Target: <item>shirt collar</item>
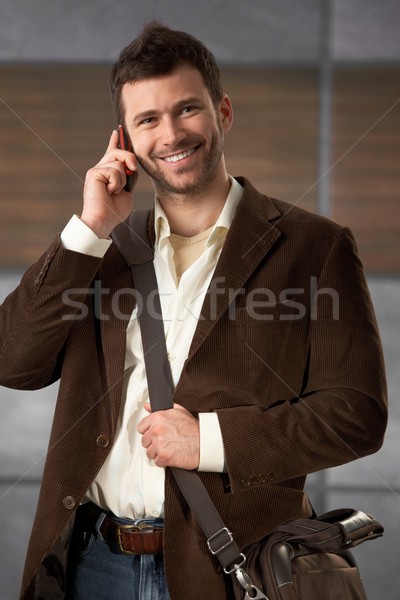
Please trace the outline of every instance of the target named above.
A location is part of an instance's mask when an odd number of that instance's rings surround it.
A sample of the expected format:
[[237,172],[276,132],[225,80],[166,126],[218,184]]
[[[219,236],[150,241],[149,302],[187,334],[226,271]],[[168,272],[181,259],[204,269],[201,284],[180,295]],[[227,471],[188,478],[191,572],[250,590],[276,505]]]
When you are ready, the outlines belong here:
[[[216,222],[212,228],[206,243],[206,247],[213,245],[221,232],[230,228],[237,206],[243,194],[243,188],[232,176],[228,175],[231,184],[229,192],[223,208]],[[169,237],[171,233],[167,217],[156,196],[155,201],[155,226],[156,246],[164,239]]]

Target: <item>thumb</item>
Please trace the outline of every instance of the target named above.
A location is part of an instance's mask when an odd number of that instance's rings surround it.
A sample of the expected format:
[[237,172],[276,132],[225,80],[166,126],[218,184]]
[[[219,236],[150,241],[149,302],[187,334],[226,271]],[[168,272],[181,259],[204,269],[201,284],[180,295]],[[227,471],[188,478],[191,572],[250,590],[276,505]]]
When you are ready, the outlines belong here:
[[151,413],[152,411],[151,406],[149,402],[145,402],[143,405],[144,409],[148,412]]

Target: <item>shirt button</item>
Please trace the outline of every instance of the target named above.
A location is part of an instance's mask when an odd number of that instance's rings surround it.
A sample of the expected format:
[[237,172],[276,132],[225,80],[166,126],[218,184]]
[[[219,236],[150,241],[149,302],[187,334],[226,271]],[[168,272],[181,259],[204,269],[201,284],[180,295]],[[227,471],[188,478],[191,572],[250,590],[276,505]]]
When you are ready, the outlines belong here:
[[158,511],[153,511],[153,516],[157,518],[161,515],[160,514]]
[[106,448],[109,444],[110,442],[108,436],[104,435],[99,435],[96,440],[97,447],[98,446],[104,448]]
[[169,353],[168,356],[169,361],[172,362],[176,360],[176,355],[172,353]]
[[63,500],[63,505],[65,508],[69,510],[73,509],[76,503],[75,498],[72,496],[66,496]]

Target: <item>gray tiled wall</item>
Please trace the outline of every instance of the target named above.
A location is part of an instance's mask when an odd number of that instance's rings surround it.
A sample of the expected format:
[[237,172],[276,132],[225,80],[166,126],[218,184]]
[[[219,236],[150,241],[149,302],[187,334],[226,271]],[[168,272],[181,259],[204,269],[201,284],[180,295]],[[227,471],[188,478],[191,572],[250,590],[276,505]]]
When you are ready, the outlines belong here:
[[398,31],[400,3],[396,0],[324,0],[252,0],[248,3],[238,0],[203,0],[189,9],[186,0],[119,0],[116,4],[107,0],[58,0],[37,0],[30,2],[23,0],[2,0],[0,11],[0,61],[113,61],[123,47],[131,41],[145,22],[155,17],[174,28],[185,30],[199,37],[211,48],[219,61],[237,64],[262,63],[317,62],[320,49],[320,33],[321,21],[329,6],[332,23],[331,52],[333,59],[343,61],[391,61],[400,59],[400,38]]

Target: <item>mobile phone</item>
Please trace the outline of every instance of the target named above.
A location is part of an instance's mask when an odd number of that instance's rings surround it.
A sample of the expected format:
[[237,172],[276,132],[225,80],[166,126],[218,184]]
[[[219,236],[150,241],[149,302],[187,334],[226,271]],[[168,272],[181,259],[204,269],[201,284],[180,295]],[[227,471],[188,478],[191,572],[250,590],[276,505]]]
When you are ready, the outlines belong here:
[[[118,129],[119,137],[119,149],[127,150],[133,153],[133,149],[128,136],[124,128],[120,124]],[[124,165],[126,176],[126,183],[124,189],[129,192],[132,190],[134,180],[133,171],[129,169],[126,165]]]

